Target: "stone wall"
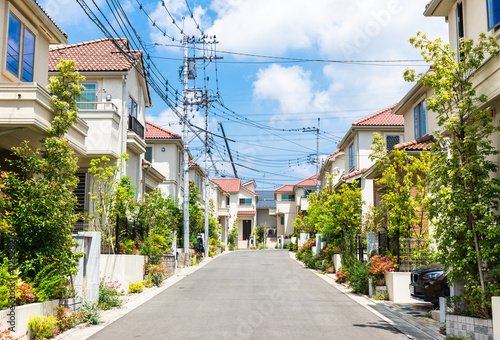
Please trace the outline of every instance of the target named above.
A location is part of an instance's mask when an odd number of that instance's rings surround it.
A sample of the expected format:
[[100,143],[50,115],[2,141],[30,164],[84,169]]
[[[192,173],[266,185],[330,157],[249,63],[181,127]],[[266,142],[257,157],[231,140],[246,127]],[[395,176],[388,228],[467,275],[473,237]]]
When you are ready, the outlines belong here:
[[446,315],[446,335],[451,336],[469,338],[473,340],[493,340],[493,324],[492,320],[490,320],[454,315]]

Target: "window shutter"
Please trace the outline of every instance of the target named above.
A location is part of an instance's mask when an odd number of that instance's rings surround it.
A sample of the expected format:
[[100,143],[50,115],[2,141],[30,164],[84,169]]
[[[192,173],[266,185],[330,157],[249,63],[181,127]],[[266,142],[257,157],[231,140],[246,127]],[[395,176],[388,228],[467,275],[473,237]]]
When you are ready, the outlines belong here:
[[388,151],[392,151],[395,145],[399,144],[400,140],[400,136],[396,135],[386,136],[386,146]]

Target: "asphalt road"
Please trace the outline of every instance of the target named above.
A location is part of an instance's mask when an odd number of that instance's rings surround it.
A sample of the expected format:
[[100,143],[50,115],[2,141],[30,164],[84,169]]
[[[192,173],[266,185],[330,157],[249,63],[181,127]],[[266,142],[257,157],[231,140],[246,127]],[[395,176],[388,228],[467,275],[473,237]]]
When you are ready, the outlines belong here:
[[408,339],[403,334],[368,310],[343,294],[289,257],[287,251],[276,250],[256,251],[236,251],[223,256],[208,264],[89,338],[93,340],[126,339],[342,339]]

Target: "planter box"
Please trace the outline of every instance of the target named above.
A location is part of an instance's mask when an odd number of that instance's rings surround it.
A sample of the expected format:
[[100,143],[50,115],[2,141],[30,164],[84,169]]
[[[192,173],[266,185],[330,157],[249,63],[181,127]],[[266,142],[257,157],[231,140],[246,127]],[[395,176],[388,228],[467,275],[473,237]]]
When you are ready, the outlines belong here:
[[123,289],[128,293],[129,282],[133,282],[144,279],[144,272],[145,256],[141,255],[100,255],[100,277],[106,277],[113,281],[118,281]]
[[404,302],[414,302],[410,295],[409,287],[410,281],[411,272],[386,272],[384,275],[388,293],[389,297],[389,300],[399,303]]
[[475,340],[489,339],[493,339],[493,321],[484,319],[468,317],[464,316],[452,315],[447,314],[446,317],[446,335],[448,336],[463,337]]
[[[59,306],[59,300],[53,300],[40,303],[36,303],[20,306],[13,307],[13,310],[7,309],[0,311],[0,319],[2,323],[0,330],[11,329],[14,327],[14,335],[19,336],[26,335],[28,331],[28,324],[30,316],[46,316],[55,315],[54,308]],[[30,339],[29,335],[26,339]]]

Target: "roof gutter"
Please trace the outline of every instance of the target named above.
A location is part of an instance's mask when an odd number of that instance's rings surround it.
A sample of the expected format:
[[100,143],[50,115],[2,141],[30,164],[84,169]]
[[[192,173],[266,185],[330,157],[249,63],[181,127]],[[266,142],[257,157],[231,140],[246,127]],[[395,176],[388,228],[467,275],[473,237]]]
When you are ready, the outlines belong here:
[[392,113],[396,115],[401,114],[403,114],[399,112],[401,109],[423,86],[420,82],[416,84],[411,88],[409,92],[407,92],[403,98],[399,101],[397,105],[393,108]]
[[432,0],[426,8],[423,14],[424,16],[428,17],[433,16],[435,11],[440,4],[441,4],[442,0]]

